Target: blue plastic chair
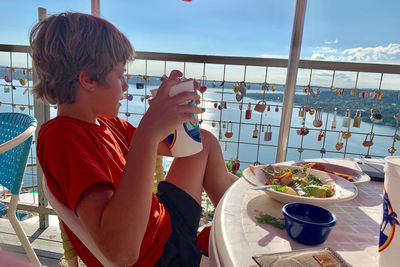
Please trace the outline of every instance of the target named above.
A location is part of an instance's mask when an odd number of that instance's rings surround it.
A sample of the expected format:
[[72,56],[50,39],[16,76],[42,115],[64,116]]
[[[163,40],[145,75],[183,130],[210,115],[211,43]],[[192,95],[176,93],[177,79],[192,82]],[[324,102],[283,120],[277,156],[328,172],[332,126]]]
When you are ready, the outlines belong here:
[[36,119],[29,115],[20,113],[0,113],[0,184],[10,190],[11,194],[11,199],[8,205],[0,202],[0,216],[7,214],[8,218],[31,262],[40,265],[38,258],[33,249],[19,221],[16,216],[16,208],[18,203],[20,191],[28,157],[30,150],[37,123]]

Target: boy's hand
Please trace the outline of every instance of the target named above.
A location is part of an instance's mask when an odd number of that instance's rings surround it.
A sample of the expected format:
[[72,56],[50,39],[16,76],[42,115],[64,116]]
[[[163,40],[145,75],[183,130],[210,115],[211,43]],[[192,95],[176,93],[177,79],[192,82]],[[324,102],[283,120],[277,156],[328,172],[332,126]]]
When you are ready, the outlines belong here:
[[[204,112],[202,108],[188,104],[182,104],[194,99],[197,103],[201,97],[195,92],[184,92],[172,97],[169,94],[172,86],[181,83],[180,77],[182,77],[182,73],[174,69],[167,80],[163,82],[157,92],[157,95],[150,102],[150,106],[148,110],[141,120],[139,127],[144,127],[149,135],[156,139],[155,141],[159,142],[169,135],[175,129],[181,124],[185,122],[191,122],[196,123],[198,120],[189,113],[192,113],[198,114]],[[195,89],[199,87],[197,83],[194,83]]]

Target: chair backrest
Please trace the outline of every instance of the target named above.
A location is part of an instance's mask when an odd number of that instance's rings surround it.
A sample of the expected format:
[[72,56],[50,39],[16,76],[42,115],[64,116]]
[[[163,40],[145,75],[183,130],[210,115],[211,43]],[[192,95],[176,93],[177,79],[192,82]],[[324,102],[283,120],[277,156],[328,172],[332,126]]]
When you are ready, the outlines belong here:
[[46,177],[43,174],[43,189],[46,195],[49,202],[54,210],[60,218],[79,239],[104,266],[117,266],[110,262],[103,254],[97,246],[93,239],[86,229],[86,228],[77,215],[67,206],[58,200],[53,194],[50,190],[47,183]]
[[0,184],[4,186],[10,190],[12,194],[17,195],[19,194],[26,165],[32,142],[33,135],[36,129],[37,122],[35,118],[27,114],[19,113],[0,113]]

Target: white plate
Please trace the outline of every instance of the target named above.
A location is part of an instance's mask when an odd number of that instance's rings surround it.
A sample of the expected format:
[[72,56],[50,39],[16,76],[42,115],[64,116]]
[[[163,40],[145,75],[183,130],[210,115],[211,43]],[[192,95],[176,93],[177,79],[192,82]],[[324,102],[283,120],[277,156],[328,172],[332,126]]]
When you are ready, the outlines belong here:
[[354,180],[353,184],[357,185],[369,182],[371,180],[370,176],[359,170],[354,169],[340,165],[323,162],[315,161],[298,161],[293,164],[293,166],[299,166],[303,164],[312,163],[317,163],[325,166],[326,171],[333,171],[347,175],[352,176]]
[[[321,181],[325,184],[333,184],[335,187],[335,193],[332,197],[326,198],[315,198],[299,196],[292,195],[276,191],[270,189],[262,190],[266,193],[272,198],[276,200],[284,203],[299,202],[313,204],[320,204],[341,202],[348,201],[355,198],[358,193],[357,187],[352,183],[343,178],[337,176],[326,172],[311,169],[310,173],[315,175],[319,177]],[[247,168],[243,171],[243,176],[246,181],[255,186],[263,185],[265,182],[265,176],[262,170],[266,165],[255,166],[254,172]],[[300,167],[280,164],[273,164],[274,167],[287,168],[291,170],[295,169]]]

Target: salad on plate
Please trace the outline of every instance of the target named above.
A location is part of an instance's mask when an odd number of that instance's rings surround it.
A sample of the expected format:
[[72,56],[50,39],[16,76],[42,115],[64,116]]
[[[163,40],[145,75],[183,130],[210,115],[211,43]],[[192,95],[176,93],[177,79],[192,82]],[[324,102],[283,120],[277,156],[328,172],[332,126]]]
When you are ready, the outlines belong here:
[[329,198],[335,195],[335,185],[331,184],[323,183],[317,175],[310,173],[310,169],[305,167],[303,168],[296,168],[292,169],[275,167],[271,165],[267,165],[261,169],[265,176],[265,180],[264,184],[269,185],[277,185],[279,186],[271,188],[275,191],[292,195],[297,196],[307,197],[314,198]]

